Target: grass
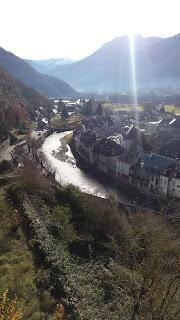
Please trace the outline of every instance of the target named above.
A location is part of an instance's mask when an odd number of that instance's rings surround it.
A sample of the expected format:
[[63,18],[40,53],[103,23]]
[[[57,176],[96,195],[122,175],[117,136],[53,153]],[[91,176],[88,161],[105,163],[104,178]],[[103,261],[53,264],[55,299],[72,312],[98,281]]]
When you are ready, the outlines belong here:
[[42,312],[42,293],[40,293],[36,286],[37,272],[36,268],[33,263],[33,257],[31,252],[28,247],[24,234],[19,226],[19,216],[15,208],[14,208],[7,202],[5,189],[0,189],[0,260],[0,297],[7,289],[9,298],[14,299],[17,295],[18,302],[18,306],[23,312],[23,320],[27,319],[31,320],[38,319],[42,320],[45,319],[49,319],[49,316]]
[[[113,103],[107,103],[103,104],[103,106],[104,109],[108,109],[112,110],[116,112],[121,111],[131,112],[135,110],[135,108],[133,104],[129,104]],[[165,105],[165,110],[166,112],[170,112],[176,114],[176,115],[180,115],[180,107],[177,107],[173,105]],[[144,107],[142,105],[138,105],[136,109],[136,111],[144,112]]]
[[[116,112],[121,111],[131,112],[135,110],[135,108],[133,104],[129,104],[113,103],[104,103],[103,106],[104,109],[111,109]],[[136,108],[136,111],[140,111],[140,112],[144,111],[144,107],[142,105],[138,105]]]
[[176,115],[180,115],[180,107],[177,107],[173,105],[165,105],[165,110],[166,112],[170,112],[176,114]]

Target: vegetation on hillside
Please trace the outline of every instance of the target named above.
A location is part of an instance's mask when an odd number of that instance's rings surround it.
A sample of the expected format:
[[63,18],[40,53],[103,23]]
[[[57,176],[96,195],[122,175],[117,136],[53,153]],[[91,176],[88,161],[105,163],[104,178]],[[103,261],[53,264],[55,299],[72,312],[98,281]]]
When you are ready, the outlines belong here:
[[8,300],[15,301],[14,310],[23,313],[19,319],[42,320],[49,319],[90,320],[94,319],[101,320],[124,320],[175,320],[179,319],[180,288],[179,265],[179,246],[180,224],[178,208],[171,216],[143,212],[126,214],[119,209],[113,196],[106,200],[83,194],[73,186],[61,187],[52,183],[36,170],[32,175],[33,168],[29,162],[20,171],[16,183],[12,183],[1,192],[0,207],[1,222],[0,227],[1,246],[0,269],[0,297],[8,290]]
[[8,128],[13,127],[18,128],[27,120],[28,116],[33,117],[35,112],[38,108],[42,106],[46,107],[50,104],[49,100],[42,96],[33,89],[25,86],[21,82],[10,75],[4,70],[0,67],[0,124],[1,128]]

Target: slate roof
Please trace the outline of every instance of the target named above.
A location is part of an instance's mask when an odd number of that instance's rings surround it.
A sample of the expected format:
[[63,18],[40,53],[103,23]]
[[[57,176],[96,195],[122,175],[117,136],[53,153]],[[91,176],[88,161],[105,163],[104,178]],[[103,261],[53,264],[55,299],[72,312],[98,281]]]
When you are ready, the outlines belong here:
[[158,175],[162,173],[166,170],[175,168],[176,165],[175,160],[167,157],[151,153],[153,154],[143,154],[139,162],[139,167],[138,165],[137,171],[138,175],[143,176],[145,176]]
[[143,154],[143,152],[142,148],[138,146],[134,146],[133,148],[128,151],[123,153],[119,158],[121,161],[129,163],[134,162],[134,160],[138,160],[139,157],[142,152]]
[[179,129],[180,129],[180,117],[176,117],[178,118],[173,119],[169,124],[172,128]]
[[93,145],[95,142],[96,144],[97,137],[95,132],[89,129],[85,131],[84,131],[81,136],[81,140],[86,146]]
[[99,153],[106,156],[116,156],[121,155],[124,151],[124,150],[119,144],[112,140],[107,138],[104,138],[100,140],[93,146],[93,150],[95,153]]
[[135,144],[136,144],[142,147],[145,151],[149,151],[153,149],[152,148],[150,144],[148,142],[146,137],[143,132],[142,132],[137,128],[133,125],[131,125],[129,129],[126,133],[123,134],[124,139],[131,140],[133,140]]
[[127,139],[131,140],[132,139],[137,139],[140,135],[140,130],[137,128],[132,124],[129,128],[129,130],[125,133],[124,138]]
[[172,118],[170,119],[165,118],[163,119],[159,122],[160,127],[161,126],[166,126],[166,128],[173,119]]

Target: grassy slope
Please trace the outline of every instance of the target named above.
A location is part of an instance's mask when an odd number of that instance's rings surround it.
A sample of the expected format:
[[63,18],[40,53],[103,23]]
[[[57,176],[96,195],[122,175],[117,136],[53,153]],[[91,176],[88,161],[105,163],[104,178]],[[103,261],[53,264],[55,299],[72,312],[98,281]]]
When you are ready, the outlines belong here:
[[[174,229],[163,215],[158,217],[155,215],[139,213],[126,216],[115,207],[113,199],[105,200],[87,196],[72,187],[52,189],[44,184],[40,184],[37,190],[32,189],[23,216],[27,225],[28,243],[38,263],[38,269],[34,266],[32,256],[26,244],[26,240],[20,228],[13,233],[11,228],[17,225],[17,212],[6,200],[4,191],[1,192],[0,205],[0,241],[1,245],[0,274],[0,285],[2,293],[7,287],[12,298],[16,293],[24,314],[24,319],[35,320],[41,320],[50,319],[52,313],[55,309],[56,301],[49,295],[52,289],[57,299],[64,304],[68,315],[67,319],[106,320],[126,320],[139,319],[138,315],[146,316],[146,320],[152,319],[150,304],[153,303],[153,314],[160,316],[166,312],[166,320],[178,320],[177,312],[180,296],[176,294],[176,279],[178,272],[178,233],[177,221],[174,220]],[[24,183],[25,190],[30,187],[30,179]],[[77,312],[80,318],[72,316]],[[168,293],[168,287],[172,282],[171,289]],[[174,296],[169,304],[169,297]],[[138,317],[133,318],[134,311]],[[16,189],[17,196],[20,189]],[[163,310],[159,309],[163,303]],[[168,298],[163,302],[167,294]]]
[[38,291],[36,284],[37,276],[41,276],[41,269],[37,270],[35,266],[34,266],[32,254],[27,245],[26,239],[20,227],[18,227],[17,231],[13,233],[13,228],[17,228],[19,221],[19,217],[17,211],[7,202],[5,195],[5,191],[1,189],[0,192],[0,297],[8,288],[8,294],[10,298],[18,297],[18,305],[23,311],[23,319],[36,319],[41,320],[45,319],[45,314],[47,320],[49,315],[45,310],[45,306],[43,304],[43,300],[47,303],[48,307],[52,303],[54,310],[55,306],[55,303],[46,293]]

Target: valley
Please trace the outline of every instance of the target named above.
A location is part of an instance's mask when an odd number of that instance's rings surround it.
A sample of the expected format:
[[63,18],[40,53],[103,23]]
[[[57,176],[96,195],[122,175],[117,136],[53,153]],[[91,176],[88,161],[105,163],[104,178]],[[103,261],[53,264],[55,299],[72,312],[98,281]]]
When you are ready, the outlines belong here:
[[[0,320],[179,320],[180,290],[179,268],[180,202],[180,71],[179,67],[180,35],[167,37],[121,36],[106,43],[99,49],[84,59],[73,61],[66,59],[22,59],[7,50],[0,48]],[[60,24],[63,19],[62,11],[58,11],[59,19],[52,22]],[[52,41],[46,43],[47,52],[53,46],[53,34]],[[64,52],[58,37],[57,44]],[[35,21],[37,2],[33,13]],[[66,22],[74,18],[67,15]],[[38,22],[43,18],[38,14]],[[48,21],[52,19],[48,12]],[[134,44],[128,41],[134,39]]]

